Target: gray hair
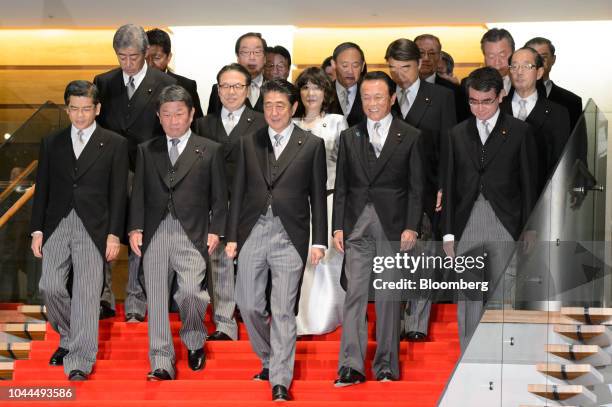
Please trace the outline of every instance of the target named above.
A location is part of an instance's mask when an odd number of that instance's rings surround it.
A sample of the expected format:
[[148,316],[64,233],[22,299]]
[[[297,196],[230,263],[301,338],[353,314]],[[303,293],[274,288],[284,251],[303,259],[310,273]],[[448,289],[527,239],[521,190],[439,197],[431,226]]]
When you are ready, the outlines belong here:
[[139,50],[144,54],[149,46],[148,38],[143,28],[133,24],[125,24],[117,30],[113,38],[113,47],[116,53],[121,49],[133,47]]
[[162,89],[158,99],[157,108],[158,112],[162,104],[169,102],[184,102],[190,112],[193,107],[193,101],[191,96],[187,90],[182,87],[178,85],[169,85]]

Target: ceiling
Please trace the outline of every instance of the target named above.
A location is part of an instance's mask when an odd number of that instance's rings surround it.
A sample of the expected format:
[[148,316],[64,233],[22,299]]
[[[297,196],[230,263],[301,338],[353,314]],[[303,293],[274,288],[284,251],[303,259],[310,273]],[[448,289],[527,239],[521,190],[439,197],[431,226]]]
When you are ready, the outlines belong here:
[[314,26],[383,26],[483,24],[487,22],[515,22],[597,20],[612,20],[612,0],[571,1],[567,0],[523,0],[499,1],[475,0],[460,2],[453,0],[432,1],[388,0],[377,1],[371,0],[304,0],[300,2],[287,0],[250,0],[100,0],[96,1],[72,0],[0,0],[0,27],[114,27],[127,22],[148,26],[215,25],[294,25],[303,27]]

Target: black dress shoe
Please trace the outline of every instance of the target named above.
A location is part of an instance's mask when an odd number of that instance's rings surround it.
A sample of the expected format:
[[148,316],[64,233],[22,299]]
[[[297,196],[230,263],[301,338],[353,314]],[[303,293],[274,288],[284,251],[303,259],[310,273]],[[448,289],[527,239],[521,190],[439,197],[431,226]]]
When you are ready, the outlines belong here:
[[134,323],[143,322],[145,318],[141,315],[136,313],[129,313],[127,314],[126,315],[126,322],[130,323]]
[[115,310],[112,309],[110,305],[106,302],[101,302],[100,305],[99,319],[101,320],[104,319],[111,318],[116,316]]
[[197,371],[203,369],[205,365],[206,361],[206,356],[204,351],[204,347],[196,350],[188,350],[188,365],[193,371]]
[[68,379],[71,381],[86,381],[88,378],[87,374],[80,370],[71,370],[69,374]]
[[263,368],[262,371],[257,374],[253,377],[253,380],[258,381],[268,381],[269,379],[269,369],[267,368]]
[[173,380],[173,379],[167,371],[163,369],[156,369],[155,371],[151,372],[148,373],[147,378],[148,381],[160,381]]
[[406,334],[406,337],[408,341],[413,342],[425,341],[427,337],[427,335],[421,332],[415,331],[411,331]]
[[231,337],[223,332],[219,331],[216,331],[207,337],[207,340],[212,341],[231,341],[232,339]]
[[377,374],[376,379],[377,381],[384,382],[393,381],[397,381],[397,380],[390,371],[382,371]]
[[343,387],[357,384],[364,383],[366,379],[364,375],[354,369],[347,367],[343,367],[340,371],[339,377],[334,382],[335,387]]
[[50,359],[49,364],[53,366],[59,366],[63,365],[63,361],[64,357],[70,352],[66,349],[61,347],[58,347],[56,351],[53,354]]
[[289,401],[292,399],[291,398],[288,391],[286,387],[281,385],[275,385],[272,390],[272,400],[275,401]]

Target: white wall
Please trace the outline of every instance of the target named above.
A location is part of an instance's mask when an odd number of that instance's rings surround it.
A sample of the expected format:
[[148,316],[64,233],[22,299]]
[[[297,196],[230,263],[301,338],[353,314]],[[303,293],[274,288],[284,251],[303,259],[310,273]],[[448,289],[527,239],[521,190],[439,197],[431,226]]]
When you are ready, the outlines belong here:
[[236,61],[234,49],[236,39],[241,35],[247,32],[261,32],[269,46],[282,45],[293,55],[293,42],[295,26],[202,26],[196,27],[182,26],[180,27],[170,27],[172,33],[172,45],[174,57],[172,62],[174,69],[177,73],[196,80],[198,84],[198,91],[204,112],[206,112],[211,88],[216,81],[216,75],[222,66]]

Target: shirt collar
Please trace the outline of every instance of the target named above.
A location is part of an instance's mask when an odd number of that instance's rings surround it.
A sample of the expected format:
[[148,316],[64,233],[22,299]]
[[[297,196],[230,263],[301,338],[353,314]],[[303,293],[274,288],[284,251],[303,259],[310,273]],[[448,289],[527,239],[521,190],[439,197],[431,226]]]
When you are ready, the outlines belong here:
[[[420,78],[417,77],[416,81],[411,84],[407,89],[409,92],[408,94],[412,96],[414,96],[417,94],[420,87],[420,82],[421,82]],[[403,90],[398,84],[397,90],[398,88],[398,92],[401,88]]]
[[[247,106],[244,103],[240,108],[232,112],[236,120],[240,120],[239,119]],[[221,118],[223,119],[227,119],[227,115],[231,112],[223,106],[221,110]]]
[[257,87],[261,87],[263,83],[263,75],[261,72],[258,76],[252,79],[251,83],[253,83],[257,85]]
[[[179,137],[179,143],[177,144],[180,144],[184,142],[186,143],[188,140],[191,134],[191,129],[188,129],[186,133]],[[167,143],[170,144],[173,138],[169,137],[166,134]]]
[[[135,87],[139,87],[138,86],[144,77],[146,73],[147,69],[147,65],[146,60],[143,66],[139,72],[134,75],[133,75],[135,86]],[[123,70],[122,72],[125,86],[126,85],[127,86],[129,82],[129,77],[131,76],[127,75]]]
[[[96,129],[96,121],[94,121],[90,126],[82,130],[85,140],[88,140]],[[79,130],[73,124],[71,127],[71,136],[77,137],[76,136]]]
[[[378,122],[380,123],[380,128],[382,131],[381,135],[384,137],[388,132],[389,127],[390,128],[392,120],[393,120],[393,115],[390,113]],[[367,119],[367,124],[368,130],[373,129],[376,122],[368,118]]]
[[[489,129],[492,133],[493,128],[495,127],[499,117],[500,113],[500,109],[498,108],[495,114],[490,118],[486,120],[489,125]],[[482,125],[482,121],[477,119],[477,122],[481,125]]]
[[425,77],[425,81],[433,84],[435,83],[436,75],[436,73],[433,73],[433,74],[429,76],[426,79]]
[[274,137],[277,133],[281,136],[280,141],[281,139],[281,143],[287,139],[292,134],[294,127],[293,121],[291,121],[287,127],[279,133],[278,133],[272,129],[273,128],[268,127],[268,133],[270,138],[274,143]]
[[532,94],[531,94],[525,98],[521,97],[515,89],[512,102],[518,104],[521,99],[524,99],[529,104],[533,103],[534,105],[537,101],[538,97],[537,89],[534,90]]
[[356,83],[349,88],[348,89],[341,85],[339,81],[336,81],[336,90],[338,94],[341,90],[343,90],[349,92],[349,94],[354,96],[356,93],[354,91],[358,85],[357,83]]

